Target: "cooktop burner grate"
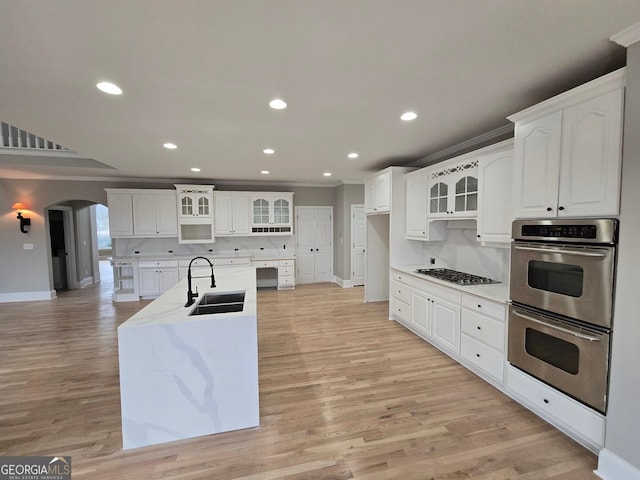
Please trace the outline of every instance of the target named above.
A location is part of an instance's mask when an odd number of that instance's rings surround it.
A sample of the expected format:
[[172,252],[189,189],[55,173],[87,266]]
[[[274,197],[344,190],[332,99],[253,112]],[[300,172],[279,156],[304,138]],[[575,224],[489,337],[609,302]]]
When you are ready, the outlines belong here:
[[492,279],[444,268],[433,268],[429,269],[425,268],[418,268],[415,272],[425,275],[460,285],[473,285],[492,284],[501,283]]

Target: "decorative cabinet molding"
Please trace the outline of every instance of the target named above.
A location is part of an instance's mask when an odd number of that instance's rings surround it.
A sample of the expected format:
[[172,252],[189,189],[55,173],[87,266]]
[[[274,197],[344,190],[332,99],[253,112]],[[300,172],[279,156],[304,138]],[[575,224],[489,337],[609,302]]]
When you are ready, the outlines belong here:
[[515,143],[513,173],[514,193],[514,214],[516,218],[574,217],[587,216],[613,216],[619,214],[624,82],[624,68],[569,91],[508,118],[515,123]]

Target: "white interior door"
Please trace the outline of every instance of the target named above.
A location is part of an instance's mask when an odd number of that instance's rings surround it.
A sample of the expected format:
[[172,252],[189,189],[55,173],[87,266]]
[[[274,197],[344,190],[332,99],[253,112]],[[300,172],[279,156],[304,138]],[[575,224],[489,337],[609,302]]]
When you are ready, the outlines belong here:
[[297,273],[296,283],[309,283],[330,282],[332,278],[332,259],[333,255],[332,242],[333,235],[332,214],[332,207],[295,207],[296,213],[297,251],[296,255]]
[[352,246],[351,255],[352,275],[351,277],[353,286],[359,286],[364,285],[365,275],[365,261],[366,255],[365,251],[366,241],[366,224],[365,209],[364,205],[351,205],[351,232]]

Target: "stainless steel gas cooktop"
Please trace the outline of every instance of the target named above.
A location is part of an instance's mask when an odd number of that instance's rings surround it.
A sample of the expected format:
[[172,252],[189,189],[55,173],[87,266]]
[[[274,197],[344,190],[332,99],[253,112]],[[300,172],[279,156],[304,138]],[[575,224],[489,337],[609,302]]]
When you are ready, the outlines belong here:
[[493,284],[502,283],[495,280],[488,278],[444,268],[433,268],[429,269],[425,268],[416,269],[416,273],[426,275],[441,280],[446,281],[460,285],[472,285]]

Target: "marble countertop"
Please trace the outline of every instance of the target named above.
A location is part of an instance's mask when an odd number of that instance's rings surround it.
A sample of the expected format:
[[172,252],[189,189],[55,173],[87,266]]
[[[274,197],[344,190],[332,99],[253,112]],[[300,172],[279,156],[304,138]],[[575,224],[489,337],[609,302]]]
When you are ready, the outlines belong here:
[[[207,321],[224,319],[236,317],[256,316],[257,309],[256,286],[256,278],[255,267],[240,267],[221,269],[215,271],[216,288],[210,288],[210,277],[192,278],[192,291],[198,290],[199,296],[190,307],[185,307],[187,296],[187,280],[183,279],[118,327],[122,328],[182,322]],[[217,293],[236,292],[246,290],[243,311],[208,315],[188,315],[205,293]]]
[[509,299],[509,284],[506,282],[494,284],[478,285],[460,285],[419,274],[414,271],[418,268],[424,268],[424,265],[396,265],[391,268],[410,275],[420,279],[425,280],[457,290],[501,303],[507,303]]

